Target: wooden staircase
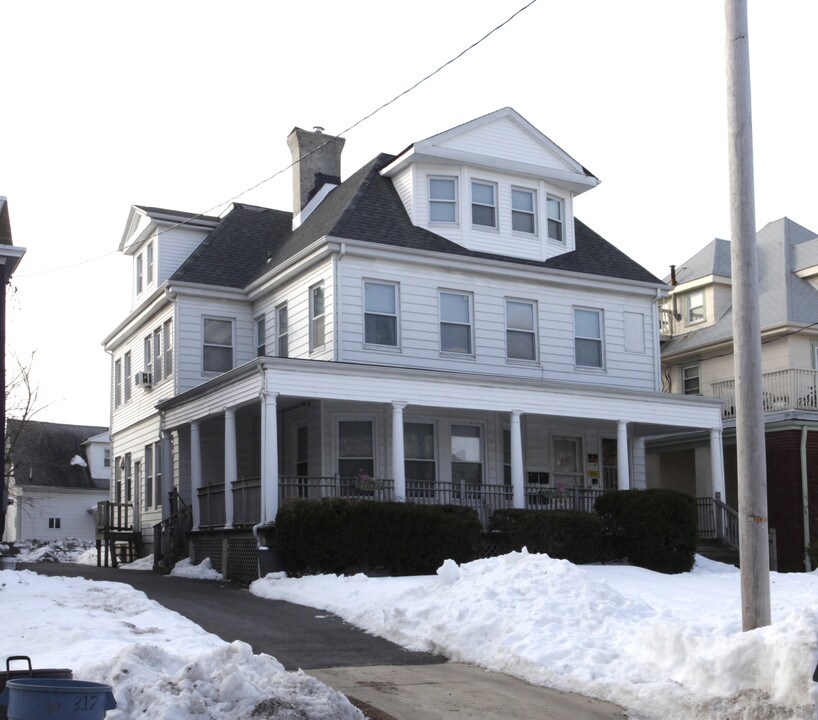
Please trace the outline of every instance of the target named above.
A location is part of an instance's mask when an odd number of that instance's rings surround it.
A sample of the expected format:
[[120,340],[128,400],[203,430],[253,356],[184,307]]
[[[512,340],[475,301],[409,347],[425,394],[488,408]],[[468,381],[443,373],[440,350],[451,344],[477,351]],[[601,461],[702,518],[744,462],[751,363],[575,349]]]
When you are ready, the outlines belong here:
[[99,501],[97,507],[96,546],[97,552],[97,566],[109,567],[109,560],[112,567],[116,568],[120,562],[129,563],[140,557],[142,546],[142,533],[135,529],[133,518],[133,506],[129,503],[117,503],[109,501]]

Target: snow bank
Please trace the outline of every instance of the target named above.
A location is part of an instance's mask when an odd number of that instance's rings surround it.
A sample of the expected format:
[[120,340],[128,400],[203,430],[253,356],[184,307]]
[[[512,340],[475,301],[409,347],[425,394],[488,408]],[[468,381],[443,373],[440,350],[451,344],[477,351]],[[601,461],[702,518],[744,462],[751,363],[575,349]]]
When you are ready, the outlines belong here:
[[263,597],[287,600],[332,611],[351,623],[412,649],[429,651],[567,691],[579,692],[621,704],[635,717],[652,718],[765,719],[815,717],[816,691],[811,676],[818,652],[818,575],[773,575],[773,625],[747,633],[741,632],[739,576],[732,567],[700,560],[692,573],[670,576],[626,566],[575,566],[568,562],[522,552],[460,565],[447,561],[434,577],[392,579],[330,576],[266,579],[255,582],[250,591]]
[[191,559],[185,559],[177,562],[169,575],[189,578],[207,580],[224,580],[224,576],[213,568],[209,558],[205,558],[199,565],[193,565]]
[[64,539],[47,541],[33,540],[16,541],[13,545],[18,552],[17,557],[17,563],[64,562],[76,562],[79,557],[88,552],[94,552],[94,564],[96,564],[96,553],[94,541],[69,538]]

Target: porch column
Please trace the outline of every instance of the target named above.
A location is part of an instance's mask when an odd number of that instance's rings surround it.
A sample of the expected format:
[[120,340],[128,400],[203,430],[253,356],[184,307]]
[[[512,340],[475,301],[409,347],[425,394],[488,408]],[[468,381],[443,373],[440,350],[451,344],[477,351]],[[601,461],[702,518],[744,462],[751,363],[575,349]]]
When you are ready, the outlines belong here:
[[199,496],[198,492],[202,485],[201,445],[200,426],[199,421],[192,421],[190,425],[190,445],[191,491],[192,525],[194,530],[198,530],[200,525],[200,511]]
[[512,410],[510,420],[510,445],[511,479],[513,494],[513,508],[525,508],[525,503],[523,458],[522,442],[521,419],[522,411],[518,410]]
[[712,428],[710,432],[711,475],[712,491],[714,498],[716,493],[719,493],[722,502],[726,502],[726,491],[724,473],[723,457],[722,434],[720,428]]
[[170,431],[165,430],[161,430],[160,440],[161,444],[162,481],[160,490],[161,496],[162,515],[165,519],[171,515],[170,501],[170,491],[173,487],[172,468],[172,448]]
[[406,494],[405,465],[403,415],[403,411],[408,403],[400,401],[392,401],[392,472],[394,484],[393,498],[396,502],[405,502]]
[[238,480],[235,408],[229,408],[225,410],[224,432],[224,483],[225,515],[225,529],[231,529],[233,525],[233,499],[232,492],[233,482]]
[[261,431],[262,435],[261,444],[261,472],[262,506],[261,520],[267,524],[275,521],[279,507],[279,470],[278,447],[277,412],[277,401],[278,393],[263,391],[262,396]]
[[617,427],[617,462],[618,490],[626,490],[630,489],[630,477],[627,421],[619,420]]

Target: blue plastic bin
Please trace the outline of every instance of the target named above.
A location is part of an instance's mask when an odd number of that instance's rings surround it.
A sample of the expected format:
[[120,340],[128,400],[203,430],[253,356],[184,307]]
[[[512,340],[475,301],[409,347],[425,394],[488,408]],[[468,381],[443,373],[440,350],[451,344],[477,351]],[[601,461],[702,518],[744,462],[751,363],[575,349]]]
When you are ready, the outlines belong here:
[[5,689],[0,697],[0,704],[8,706],[8,720],[103,720],[107,710],[117,708],[111,686],[93,682],[55,678],[23,678],[7,681]]

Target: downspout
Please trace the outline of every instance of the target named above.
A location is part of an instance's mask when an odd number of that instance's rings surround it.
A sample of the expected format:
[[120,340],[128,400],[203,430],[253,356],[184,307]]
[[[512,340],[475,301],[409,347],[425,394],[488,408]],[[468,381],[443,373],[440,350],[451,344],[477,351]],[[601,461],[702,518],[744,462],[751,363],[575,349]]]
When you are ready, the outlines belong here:
[[654,332],[655,374],[654,383],[656,392],[661,392],[662,388],[661,373],[661,343],[660,339],[661,329],[661,318],[660,301],[662,298],[662,292],[660,288],[656,288],[656,299],[654,303],[655,315],[653,319]]
[[801,470],[802,492],[803,532],[803,539],[805,551],[804,556],[805,571],[810,572],[812,568],[808,550],[810,545],[809,508],[808,482],[807,473],[807,441],[808,429],[806,425],[803,425],[801,431],[800,456]]
[[[173,396],[178,395],[180,391],[179,372],[179,355],[178,351],[179,345],[178,341],[179,337],[177,314],[175,310],[172,313],[173,348],[176,352],[173,365],[174,370],[173,375]],[[176,305],[177,293],[172,290],[170,286],[166,286],[164,292],[164,296],[167,301],[173,305]]]

